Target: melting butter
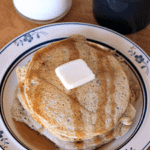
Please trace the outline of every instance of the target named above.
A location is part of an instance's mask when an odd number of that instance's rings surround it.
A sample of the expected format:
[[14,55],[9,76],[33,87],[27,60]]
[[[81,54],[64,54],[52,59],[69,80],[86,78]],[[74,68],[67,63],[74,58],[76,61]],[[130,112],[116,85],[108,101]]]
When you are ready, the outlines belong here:
[[75,88],[84,84],[93,80],[94,78],[95,80],[95,76],[84,60],[80,59],[76,59],[76,60],[71,61],[60,66],[55,69],[55,72],[57,76],[60,80],[66,89],[69,90]]

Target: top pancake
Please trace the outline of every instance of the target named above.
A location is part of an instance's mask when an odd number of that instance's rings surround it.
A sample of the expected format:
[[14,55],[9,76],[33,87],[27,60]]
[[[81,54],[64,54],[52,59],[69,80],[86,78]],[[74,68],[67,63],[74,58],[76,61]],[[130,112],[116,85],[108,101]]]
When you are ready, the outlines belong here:
[[[127,107],[129,103],[130,97],[130,93],[129,82],[127,77],[120,64],[109,51],[104,50],[101,46],[87,41],[83,36],[74,36],[61,41],[52,43],[38,51],[34,55],[27,68],[25,73],[25,77],[23,81],[19,83],[19,87],[22,92],[24,106],[30,113],[33,118],[40,124],[44,127],[51,133],[58,137],[68,141],[74,139],[78,140],[87,139],[91,138],[97,135],[102,135],[107,132],[113,129],[119,122]],[[58,78],[55,73],[55,69],[59,66],[70,61],[74,60],[79,58],[84,60],[95,75],[95,79],[83,85],[69,91],[66,90]]]

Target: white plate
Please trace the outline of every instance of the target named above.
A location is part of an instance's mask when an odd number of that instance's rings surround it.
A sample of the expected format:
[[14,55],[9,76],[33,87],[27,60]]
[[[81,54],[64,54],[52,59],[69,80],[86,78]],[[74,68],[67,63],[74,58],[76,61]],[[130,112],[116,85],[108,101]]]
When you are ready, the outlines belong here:
[[150,113],[149,98],[150,94],[148,92],[150,89],[150,71],[149,73],[150,64],[149,63],[150,59],[139,46],[120,34],[106,28],[99,26],[89,24],[77,23],[61,23],[59,24],[53,24],[40,27],[29,31],[21,35],[12,41],[3,48],[0,52],[0,94],[1,98],[0,119],[0,142],[1,148],[6,147],[3,149],[12,150],[22,150],[27,149],[26,146],[31,148],[29,144],[22,140],[18,135],[13,123],[10,110],[12,105],[14,92],[17,81],[15,72],[16,66],[22,66],[29,60],[30,60],[34,52],[41,47],[42,47],[51,42],[59,40],[67,37],[72,34],[82,34],[88,39],[95,42],[101,43],[112,48],[116,49],[118,54],[125,58],[126,61],[130,68],[132,73],[140,84],[142,92],[140,99],[136,104],[137,113],[135,117],[131,128],[127,134],[121,138],[117,140],[115,140],[109,144],[107,144],[99,149],[106,150],[113,150],[117,149],[130,150],[145,150],[150,144],[150,115],[147,115]]

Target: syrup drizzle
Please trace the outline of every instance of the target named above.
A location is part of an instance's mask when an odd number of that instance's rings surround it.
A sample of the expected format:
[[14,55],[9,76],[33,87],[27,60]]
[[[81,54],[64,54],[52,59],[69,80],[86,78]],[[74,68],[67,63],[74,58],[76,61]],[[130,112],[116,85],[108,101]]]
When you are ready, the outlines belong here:
[[[74,121],[75,133],[76,139],[75,139],[76,141],[74,143],[76,148],[77,146],[77,149],[82,149],[84,144],[85,143],[81,140],[85,135],[84,126],[84,122],[82,118],[81,107],[80,103],[79,102],[76,97],[76,92],[77,94],[76,88],[69,91],[71,92],[67,93],[71,96],[72,100],[70,106],[71,104],[71,107],[72,113],[74,117],[73,116]],[[74,41],[70,39],[71,42],[68,43],[71,43],[71,47],[72,47],[70,50],[70,57],[69,61],[76,60],[74,59],[79,59],[79,53],[77,49],[75,48],[76,46],[74,42],[72,42]]]
[[[102,53],[97,52],[98,68],[98,74],[100,81],[101,79],[101,84],[100,86],[102,91],[100,92],[99,93],[99,99],[97,111],[96,114],[97,112],[97,119],[95,125],[95,132],[97,132],[102,135],[105,131],[106,130],[105,127],[106,114],[105,113],[105,107],[107,104],[107,92],[108,88],[107,90],[106,74],[107,70],[106,66],[107,64],[106,59],[105,57],[107,56]],[[106,65],[103,64],[106,63]],[[99,129],[98,131],[96,130]]]
[[[101,81],[101,86],[102,90],[101,92],[103,93],[99,93],[99,98],[100,100],[98,104],[97,115],[96,127],[95,129],[97,129],[99,127],[101,127],[99,131],[98,131],[101,135],[108,131],[108,129],[106,129],[106,123],[107,119],[106,112],[107,114],[106,106],[108,103],[108,93],[109,91],[110,102],[109,102],[111,113],[111,122],[109,122],[109,129],[112,129],[113,125],[114,127],[114,123],[113,119],[115,114],[115,109],[116,105],[114,97],[115,88],[114,81],[114,71],[111,65],[111,63],[107,56],[104,54],[97,53],[98,59],[98,65],[99,77]],[[109,85],[108,87],[107,79],[109,79]]]

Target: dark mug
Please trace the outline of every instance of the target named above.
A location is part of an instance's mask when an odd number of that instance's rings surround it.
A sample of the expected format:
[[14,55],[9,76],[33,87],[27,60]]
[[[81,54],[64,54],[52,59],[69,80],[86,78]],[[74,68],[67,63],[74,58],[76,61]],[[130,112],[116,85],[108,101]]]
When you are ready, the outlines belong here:
[[99,24],[106,27],[114,30],[118,32],[123,34],[127,34],[134,33],[144,28],[148,25],[150,17],[150,0],[93,0],[93,13],[96,20]]

